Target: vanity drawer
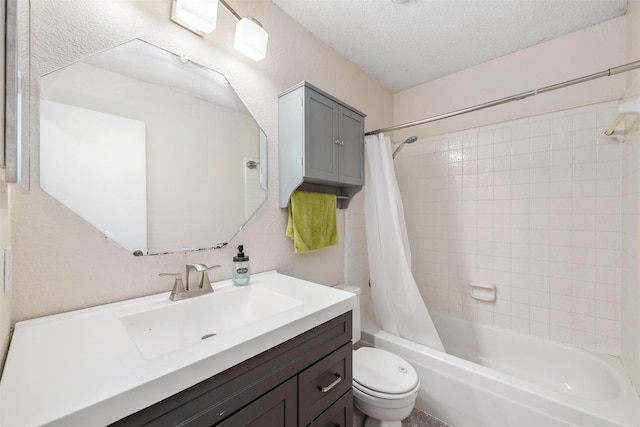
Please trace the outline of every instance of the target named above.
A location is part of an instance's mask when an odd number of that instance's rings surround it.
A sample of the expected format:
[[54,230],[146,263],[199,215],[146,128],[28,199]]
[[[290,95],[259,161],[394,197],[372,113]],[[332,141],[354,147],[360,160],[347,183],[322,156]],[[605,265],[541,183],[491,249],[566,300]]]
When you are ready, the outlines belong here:
[[349,342],[300,373],[298,377],[299,399],[300,408],[305,408],[299,412],[299,425],[305,426],[310,423],[336,401],[352,387],[352,344]]
[[308,427],[353,427],[353,394],[351,389],[323,413],[311,423]]

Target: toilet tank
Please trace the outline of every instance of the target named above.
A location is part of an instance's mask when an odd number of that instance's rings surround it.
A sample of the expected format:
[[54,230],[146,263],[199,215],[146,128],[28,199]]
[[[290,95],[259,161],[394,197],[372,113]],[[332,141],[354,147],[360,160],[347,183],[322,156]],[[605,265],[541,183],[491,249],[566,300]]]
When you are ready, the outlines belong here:
[[360,305],[360,298],[361,290],[359,287],[346,285],[335,285],[334,288],[338,289],[352,293],[356,295],[356,307],[353,311],[352,317],[352,342],[355,343],[359,341],[361,337],[361,328]]

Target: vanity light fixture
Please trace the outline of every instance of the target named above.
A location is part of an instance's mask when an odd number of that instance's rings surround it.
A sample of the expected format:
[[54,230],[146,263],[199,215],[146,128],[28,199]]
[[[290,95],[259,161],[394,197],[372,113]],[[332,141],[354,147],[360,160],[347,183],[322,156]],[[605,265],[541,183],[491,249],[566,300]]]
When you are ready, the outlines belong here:
[[266,52],[268,36],[267,32],[263,28],[260,22],[251,17],[241,18],[225,0],[218,0],[237,20],[234,44],[235,48],[246,56],[256,61],[262,60],[266,56]]
[[265,58],[268,38],[268,34],[263,28],[260,22],[251,17],[247,17],[238,21],[236,25],[236,30],[235,34],[234,47],[239,51],[248,57],[256,61],[261,60]]
[[268,38],[268,34],[263,28],[260,22],[249,16],[245,18],[241,18],[225,0],[173,0],[172,14],[171,19],[180,25],[200,35],[211,32],[216,27],[217,9],[218,3],[222,4],[237,20],[234,44],[235,48],[248,57],[256,61],[262,60],[266,55],[266,51]]
[[172,11],[171,20],[201,36],[213,31],[216,26],[218,2],[214,0],[172,0]]

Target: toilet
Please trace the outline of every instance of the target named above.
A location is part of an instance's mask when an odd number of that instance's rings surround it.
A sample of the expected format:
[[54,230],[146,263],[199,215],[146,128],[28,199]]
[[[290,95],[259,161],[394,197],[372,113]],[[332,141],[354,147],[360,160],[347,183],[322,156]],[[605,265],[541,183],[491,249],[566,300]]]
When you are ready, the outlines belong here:
[[[406,361],[400,357],[388,351],[371,347],[362,347],[353,351],[353,383],[352,388],[354,399],[354,427],[400,427],[403,419],[409,416],[414,407],[420,385],[418,376],[414,368]],[[361,336],[360,327],[360,289],[352,286],[339,286],[336,288],[357,294],[358,300],[357,307],[353,311],[353,343],[359,341]]]

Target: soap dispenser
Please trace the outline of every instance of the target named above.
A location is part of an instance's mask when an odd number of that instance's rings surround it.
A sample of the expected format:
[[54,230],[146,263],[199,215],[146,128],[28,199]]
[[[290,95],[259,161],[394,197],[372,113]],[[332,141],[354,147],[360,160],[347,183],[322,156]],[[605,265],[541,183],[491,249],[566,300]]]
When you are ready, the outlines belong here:
[[239,245],[237,248],[239,253],[233,258],[232,271],[232,280],[234,284],[240,286],[245,285],[249,282],[250,278],[250,270],[249,257],[244,255],[243,249],[243,245]]

